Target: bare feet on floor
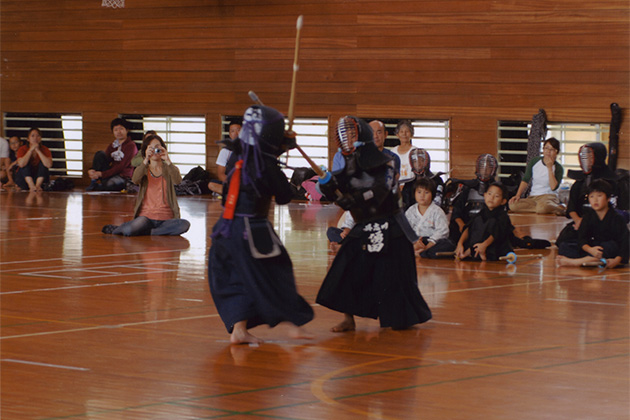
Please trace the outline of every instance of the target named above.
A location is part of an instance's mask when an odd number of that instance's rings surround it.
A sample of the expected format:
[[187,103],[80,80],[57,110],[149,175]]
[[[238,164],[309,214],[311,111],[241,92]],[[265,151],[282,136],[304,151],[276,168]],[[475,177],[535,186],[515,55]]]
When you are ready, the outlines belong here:
[[345,314],[344,316],[344,320],[340,323],[333,327],[331,329],[332,332],[344,332],[353,331],[356,329],[356,325],[354,319],[352,315]]
[[230,342],[233,344],[260,344],[264,341],[246,331],[244,332],[234,330],[230,338]]
[[560,255],[559,254],[556,258],[556,264],[559,266],[580,266],[582,262],[583,259],[574,259],[570,258]]
[[290,338],[297,339],[312,339],[315,337],[314,335],[309,333],[303,328],[293,324],[291,324],[288,334]]
[[246,327],[248,321],[244,320],[245,321],[240,321],[234,324],[233,330],[229,341],[233,344],[259,344],[264,342],[260,339],[249,333]]

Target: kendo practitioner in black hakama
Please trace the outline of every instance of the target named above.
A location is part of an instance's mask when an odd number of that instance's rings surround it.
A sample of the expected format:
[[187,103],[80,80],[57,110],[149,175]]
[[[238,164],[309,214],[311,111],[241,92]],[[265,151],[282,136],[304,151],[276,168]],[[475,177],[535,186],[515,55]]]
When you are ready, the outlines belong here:
[[432,315],[418,288],[415,256],[412,243],[417,239],[400,207],[399,193],[392,158],[380,152],[373,141],[372,131],[369,125],[356,117],[344,117],[338,121],[336,133],[341,150],[335,158],[332,172],[319,180],[318,187],[325,196],[345,210],[349,210],[356,223],[344,240],[320,288],[316,302],[333,310],[344,313],[344,320],[331,330],[337,332],[355,330],[354,315],[379,320],[381,327],[390,327],[394,329],[406,329],[414,325],[428,321]]
[[606,163],[607,150],[604,144],[597,142],[593,142],[581,146],[578,152],[578,157],[581,170],[570,170],[567,176],[575,180],[570,190],[566,215],[571,221],[561,231],[556,241],[556,245],[559,249],[559,252],[564,252],[578,245],[578,230],[586,209],[590,209],[587,192],[591,183],[598,179],[602,179],[608,182],[612,188],[612,196],[616,199],[617,194],[616,187],[616,176]]
[[220,316],[230,334],[232,343],[259,343],[263,341],[248,332],[250,328],[264,324],[274,327],[283,321],[292,324],[290,335],[295,338],[312,338],[300,328],[315,317],[311,306],[298,294],[290,258],[268,219],[272,195],[277,204],[286,204],[292,199],[292,191],[286,177],[278,165],[277,156],[295,144],[295,140],[285,136],[283,115],[273,108],[255,105],[246,110],[242,127],[238,139],[227,144],[233,152],[226,167],[228,176],[224,186],[223,203],[225,208],[222,216],[214,227],[208,263],[208,279],[211,293]]

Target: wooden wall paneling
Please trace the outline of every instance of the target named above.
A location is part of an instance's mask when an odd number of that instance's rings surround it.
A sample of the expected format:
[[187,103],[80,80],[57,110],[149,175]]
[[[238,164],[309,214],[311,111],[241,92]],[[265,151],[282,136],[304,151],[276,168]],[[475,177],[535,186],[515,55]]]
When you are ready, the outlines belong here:
[[[119,113],[184,114],[241,114],[250,103],[246,91],[255,90],[267,104],[287,112],[297,15],[304,15],[295,114],[316,117],[351,114],[399,118],[403,117],[451,119],[452,167],[470,167],[470,143],[496,149],[496,119],[529,119],[540,107],[545,109],[551,121],[609,122],[609,103],[618,101],[624,110],[619,165],[630,168],[630,152],[627,120],[630,92],[628,6],[626,1],[606,0],[594,2],[568,0],[495,2],[450,0],[444,1],[360,1],[341,3],[328,0],[273,0],[262,3],[250,0],[229,4],[203,0],[128,0],[125,9],[102,9],[98,0],[24,1],[2,0],[1,32],[2,70],[0,111],[46,112],[83,112],[86,130],[84,151],[99,150],[110,135],[109,120]],[[209,169],[214,160],[215,145],[207,144]]]

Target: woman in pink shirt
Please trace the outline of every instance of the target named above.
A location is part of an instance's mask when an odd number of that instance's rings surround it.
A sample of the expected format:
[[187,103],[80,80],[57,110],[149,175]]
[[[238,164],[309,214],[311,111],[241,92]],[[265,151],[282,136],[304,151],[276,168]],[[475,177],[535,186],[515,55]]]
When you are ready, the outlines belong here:
[[171,163],[163,140],[157,135],[149,135],[144,139],[141,149],[141,153],[144,158],[143,162],[135,169],[132,179],[133,183],[140,185],[139,191],[134,210],[134,219],[119,226],[113,225],[104,225],[102,233],[129,236],[152,235],[180,235],[188,230],[191,224],[186,220],[180,218],[180,211],[177,201],[174,185],[180,183],[182,179],[179,169]]

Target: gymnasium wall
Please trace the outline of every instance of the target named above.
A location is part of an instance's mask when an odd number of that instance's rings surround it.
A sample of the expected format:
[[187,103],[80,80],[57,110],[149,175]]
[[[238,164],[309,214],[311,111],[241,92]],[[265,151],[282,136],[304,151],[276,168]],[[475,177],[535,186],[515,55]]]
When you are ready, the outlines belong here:
[[441,0],[407,1],[259,0],[126,0],[125,9],[101,8],[101,0],[0,0],[2,70],[0,112],[55,112],[82,113],[84,124],[84,167],[89,168],[93,154],[111,141],[110,120],[120,114],[207,115],[207,167],[213,172],[222,115],[241,114],[250,103],[247,92],[253,89],[265,103],[287,113],[291,81],[297,16],[304,14],[295,116],[329,117],[332,124],[343,114],[385,118],[450,119],[451,125],[451,163],[455,176],[472,177],[474,160],[479,153],[497,153],[497,120],[530,120],[540,107],[546,110],[549,121],[610,123],[610,104],[617,101],[623,109],[619,167],[630,168],[630,132],[628,124],[630,101],[630,65],[629,4],[627,0]]

